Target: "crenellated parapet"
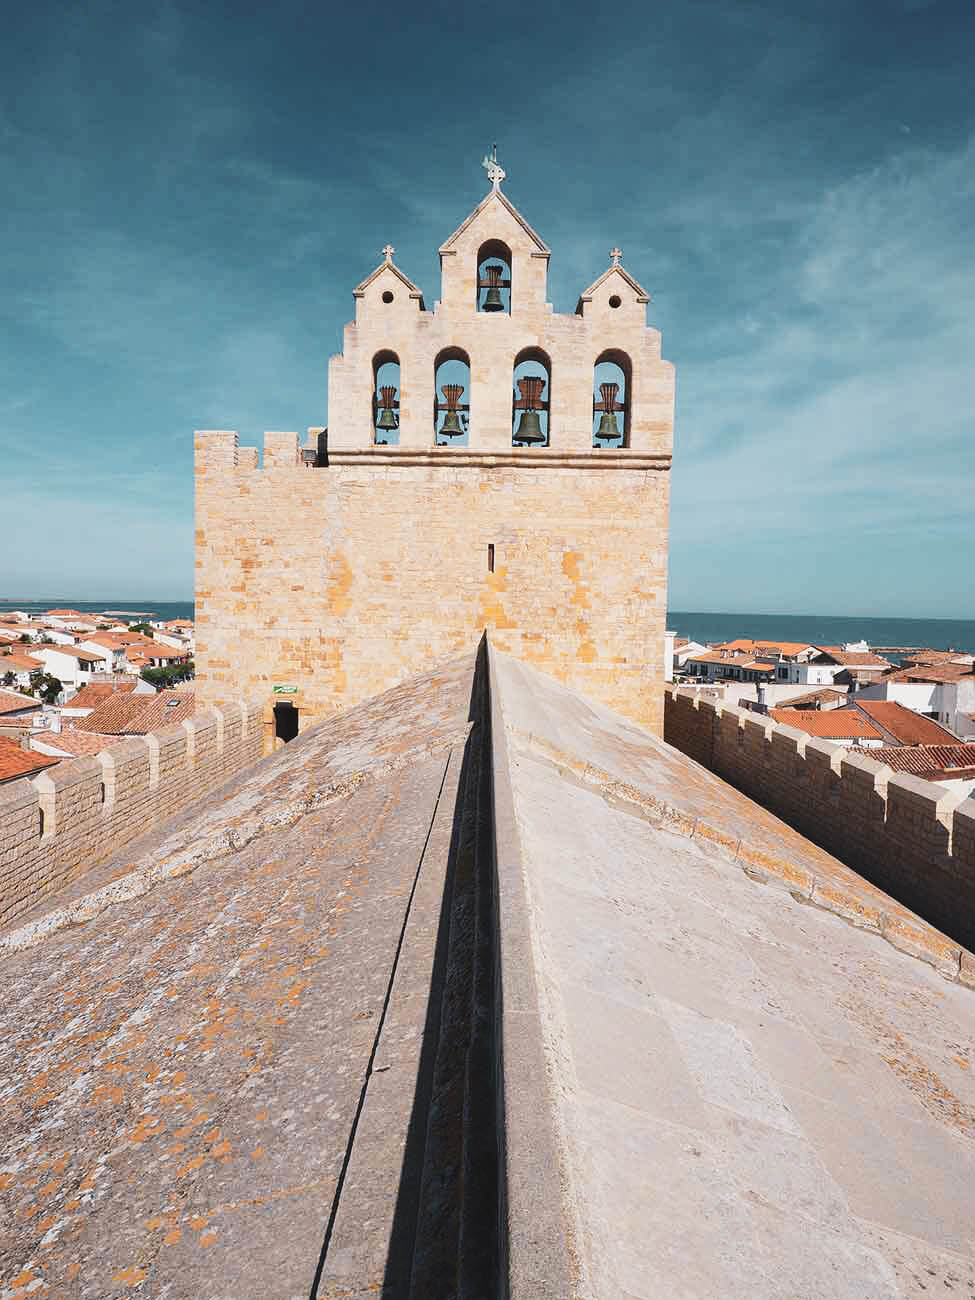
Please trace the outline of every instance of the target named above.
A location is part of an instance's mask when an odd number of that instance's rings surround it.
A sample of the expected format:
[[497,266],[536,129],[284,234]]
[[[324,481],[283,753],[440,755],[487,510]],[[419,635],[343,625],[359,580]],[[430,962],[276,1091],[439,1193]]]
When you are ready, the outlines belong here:
[[260,758],[266,743],[266,727],[261,706],[240,703],[203,711],[189,720],[151,733],[112,741],[110,747],[95,756],[63,760],[35,776],[0,785],[0,926],[6,924],[158,824],[164,821]]
[[894,771],[863,753],[850,751],[750,711],[704,698],[694,691],[668,686],[665,693],[664,739],[705,766],[968,948],[975,947],[975,798],[965,798],[939,784]]

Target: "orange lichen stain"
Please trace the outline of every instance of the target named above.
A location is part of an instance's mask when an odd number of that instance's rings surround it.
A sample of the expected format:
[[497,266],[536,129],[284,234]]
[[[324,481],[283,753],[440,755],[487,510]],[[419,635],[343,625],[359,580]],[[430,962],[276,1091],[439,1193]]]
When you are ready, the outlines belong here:
[[265,1148],[261,1145],[258,1145],[251,1153],[251,1159],[258,1160],[265,1158],[266,1152]]
[[169,1245],[177,1244],[181,1240],[182,1234],[182,1230],[179,1228],[173,1228],[164,1235],[163,1240],[164,1244]]
[[122,1283],[128,1286],[135,1286],[145,1280],[148,1275],[147,1270],[134,1266],[120,1272],[113,1277],[113,1281]]
[[9,1282],[9,1287],[23,1287],[28,1285],[37,1278],[31,1269],[24,1270]]
[[80,1271],[80,1262],[74,1261],[69,1266],[67,1270],[67,1276],[69,1280],[73,1280],[77,1276]]
[[231,1145],[228,1139],[224,1139],[223,1141],[214,1146],[211,1150],[211,1156],[216,1159],[229,1156],[231,1149]]
[[202,1139],[205,1143],[210,1144],[217,1142],[221,1135],[221,1131],[219,1128],[215,1128],[208,1133],[204,1135]]
[[952,1056],[952,1060],[961,1068],[965,1070],[970,1069],[970,1062],[964,1058],[957,1056]]
[[66,1168],[70,1161],[70,1155],[65,1153],[50,1165],[53,1172],[61,1172]]
[[103,1101],[108,1101],[118,1105],[122,1104],[123,1098],[123,1091],[121,1087],[117,1085],[105,1084],[99,1084],[94,1090],[92,1094],[92,1103],[96,1104]]
[[269,1118],[269,1112],[267,1109],[263,1109],[255,1114],[255,1118],[257,1122],[267,1122]]
[[186,1149],[185,1143],[175,1143],[166,1149],[166,1154],[172,1156],[180,1154]]
[[38,1232],[47,1232],[56,1222],[56,1216],[48,1216],[36,1223],[35,1227]]
[[202,1215],[197,1214],[191,1217],[189,1221],[189,1226],[195,1231],[199,1232],[206,1228],[209,1222],[210,1214]]
[[0,1174],[0,1190],[4,1190],[14,1182],[15,1175],[9,1172]]
[[201,1167],[205,1160],[205,1156],[199,1155],[192,1158],[177,1171],[177,1177],[181,1177]]
[[593,642],[589,641],[585,641],[580,644],[577,653],[577,657],[581,662],[590,663],[594,661],[596,657],[596,648]]
[[167,1221],[166,1217],[162,1215],[155,1215],[146,1221],[146,1228],[151,1231],[153,1231],[165,1225]]
[[136,1144],[140,1144],[148,1138],[156,1135],[164,1126],[162,1119],[152,1115],[147,1115],[140,1120],[130,1135],[130,1141]]
[[199,1243],[201,1247],[207,1247],[213,1244],[217,1238],[217,1233],[210,1231],[201,1235]]

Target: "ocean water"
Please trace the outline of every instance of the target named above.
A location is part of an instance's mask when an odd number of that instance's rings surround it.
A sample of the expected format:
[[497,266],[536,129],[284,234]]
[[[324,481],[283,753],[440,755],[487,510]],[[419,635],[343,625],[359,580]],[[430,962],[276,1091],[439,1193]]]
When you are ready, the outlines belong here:
[[872,646],[892,646],[959,650],[975,653],[975,620],[937,620],[824,616],[814,615],[779,615],[736,613],[705,613],[674,610],[668,613],[668,627],[680,635],[705,644],[721,642],[740,637],[762,640],[779,639],[816,645],[840,645],[865,640]]
[[[713,643],[744,637],[765,640],[780,639],[817,645],[836,645],[865,640],[873,646],[896,646],[962,650],[975,653],[975,620],[890,619],[809,615],[788,615],[679,611],[668,612],[668,626],[679,634],[703,643]],[[194,601],[157,601],[150,599],[113,599],[83,600],[51,597],[43,598],[0,598],[0,612],[16,609],[35,614],[51,608],[65,607],[93,613],[115,611],[159,620],[194,617]]]
[[41,613],[54,608],[68,608],[77,610],[81,613],[106,613],[113,612],[161,621],[179,618],[190,619],[194,617],[194,601],[154,601],[150,599],[106,599],[90,601],[65,598],[13,598],[1,597],[0,602],[0,613],[17,610],[32,614]]

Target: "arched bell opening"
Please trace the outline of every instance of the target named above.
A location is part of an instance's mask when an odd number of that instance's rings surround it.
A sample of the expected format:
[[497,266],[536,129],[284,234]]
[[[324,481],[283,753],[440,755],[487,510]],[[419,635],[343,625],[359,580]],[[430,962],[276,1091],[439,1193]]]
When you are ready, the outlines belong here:
[[399,357],[393,351],[380,351],[373,359],[373,379],[372,414],[374,441],[375,445],[399,445],[400,371]]
[[616,350],[608,350],[597,357],[594,369],[593,394],[593,447],[625,447],[629,445],[630,423],[630,404],[632,369],[630,359],[626,354]]
[[480,247],[477,257],[477,285],[476,308],[477,312],[498,313],[511,313],[512,275],[512,257],[510,248],[500,240],[489,240]]
[[537,348],[526,348],[515,357],[513,374],[512,442],[514,446],[547,447],[550,442],[551,382],[551,360],[545,352]]
[[435,441],[436,445],[469,445],[470,386],[471,382],[470,360],[466,352],[459,348],[447,348],[438,354],[434,363],[434,421]]

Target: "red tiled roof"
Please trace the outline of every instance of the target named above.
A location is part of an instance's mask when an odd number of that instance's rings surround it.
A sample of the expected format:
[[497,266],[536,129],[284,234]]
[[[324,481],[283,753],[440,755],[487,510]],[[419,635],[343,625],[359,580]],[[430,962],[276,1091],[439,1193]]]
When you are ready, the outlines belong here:
[[702,662],[717,663],[722,663],[740,667],[745,667],[765,672],[775,672],[774,665],[757,663],[751,655],[742,653],[721,654],[714,651],[710,651],[690,655],[687,662],[692,663]]
[[144,711],[123,728],[125,734],[141,734],[184,721],[194,716],[196,709],[194,691],[164,690],[151,697],[138,697],[147,701]]
[[56,651],[81,662],[103,662],[104,656],[72,646],[56,644],[46,644],[35,649]]
[[77,720],[78,730],[118,735],[141,734],[191,718],[195,711],[195,696],[193,692],[180,692],[169,690],[150,696],[116,692],[85,717]]
[[85,617],[80,611],[72,609],[53,609],[45,611],[48,616],[65,617],[74,617],[81,618]]
[[116,693],[125,693],[133,691],[137,683],[133,678],[125,681],[113,681],[109,683],[90,683],[83,685],[77,694],[64,706],[69,709],[84,708],[92,710]]
[[21,749],[18,741],[5,737],[0,737],[0,783],[20,777],[32,775],[58,762],[57,758]]
[[934,721],[919,714],[897,702],[886,700],[861,700],[857,699],[854,706],[865,713],[896,741],[905,746],[923,745],[928,746],[940,746],[954,744],[957,738]]
[[776,722],[784,724],[819,738],[835,740],[860,739],[883,740],[883,733],[869,721],[850,710],[840,709],[823,711],[782,708],[771,708],[768,715]]
[[39,744],[60,750],[64,753],[73,757],[94,755],[120,743],[124,737],[94,733],[78,730],[71,730],[58,733],[46,732],[37,733],[31,737],[31,745],[34,750]]
[[778,654],[786,656],[792,656],[797,655],[803,651],[814,648],[809,643],[797,643],[785,641],[769,640],[757,640],[746,638],[740,638],[718,645],[714,649],[725,649],[752,655],[763,653]]
[[897,670],[886,675],[884,680],[895,681],[913,681],[929,683],[943,683],[954,682],[966,676],[972,676],[972,666],[965,664],[945,664],[920,666]]
[[848,651],[833,647],[817,647],[820,652],[826,655],[837,663],[845,667],[865,667],[888,668],[892,667],[889,661],[873,653]]
[[846,700],[847,692],[839,688],[823,687],[815,689],[803,694],[790,697],[782,707],[797,708],[802,704],[818,701]]
[[[36,699],[5,690],[0,690],[0,714],[17,713],[29,709],[35,710],[40,706]],[[2,660],[0,660],[0,672],[2,672]]]
[[8,671],[38,671],[43,669],[43,664],[39,659],[23,650],[15,650],[8,652],[0,650],[0,675]]
[[938,774],[945,777],[970,769],[975,773],[975,743],[950,745],[878,748],[870,752],[870,757],[889,766],[895,770],[921,775]]

